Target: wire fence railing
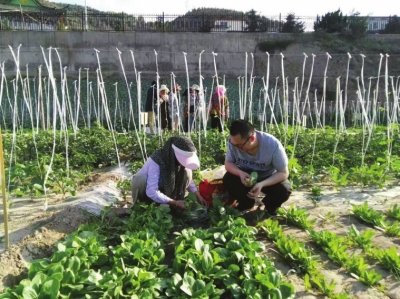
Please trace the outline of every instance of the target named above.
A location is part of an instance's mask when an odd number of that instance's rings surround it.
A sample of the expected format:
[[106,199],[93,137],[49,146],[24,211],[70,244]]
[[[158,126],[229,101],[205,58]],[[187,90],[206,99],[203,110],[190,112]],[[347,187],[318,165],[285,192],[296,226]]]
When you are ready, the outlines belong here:
[[[281,14],[273,16],[252,16],[245,13],[216,14],[206,13],[197,13],[181,15],[154,14],[150,15],[135,15],[123,13],[79,12],[34,12],[12,11],[0,11],[0,30],[19,30],[42,31],[125,31],[130,32],[134,31],[155,32],[274,32],[281,32],[283,25],[286,21]],[[387,29],[388,23],[390,26],[390,17],[368,17],[368,23],[367,30],[370,32],[381,32]],[[300,16],[296,17],[296,22],[303,22],[306,31],[314,31],[313,27],[317,17],[307,16]]]

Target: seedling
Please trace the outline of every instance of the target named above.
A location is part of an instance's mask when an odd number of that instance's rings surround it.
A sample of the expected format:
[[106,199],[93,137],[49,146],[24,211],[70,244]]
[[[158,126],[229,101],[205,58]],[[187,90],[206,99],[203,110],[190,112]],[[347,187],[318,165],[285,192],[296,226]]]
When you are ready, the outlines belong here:
[[370,286],[377,284],[382,278],[382,276],[372,269],[373,270],[367,271],[363,271],[360,276],[360,281],[361,281],[367,285]]
[[344,238],[338,236],[334,233],[330,231],[323,231],[319,232],[311,231],[310,235],[313,240],[327,253],[330,259],[340,265],[344,265],[348,258],[346,251],[347,247],[344,244]]
[[387,216],[390,217],[394,218],[395,219],[400,221],[400,207],[398,207],[398,204],[396,204],[390,208],[387,212]]
[[319,214],[320,219],[321,217],[323,222],[322,225],[324,225],[328,223],[332,224],[334,223],[336,219],[336,215],[334,214],[330,211],[324,216],[320,215]]
[[[77,185],[73,179],[72,178],[64,177],[59,177],[59,179],[53,182],[52,185],[52,190],[57,193],[62,194],[62,199],[65,199],[68,193],[73,196],[77,193],[76,192]],[[41,185],[35,184],[36,185],[36,189],[42,192],[43,188]]]
[[122,198],[126,201],[127,199],[127,195],[131,188],[131,181],[128,179],[123,179],[118,182],[116,187],[120,189],[121,190],[121,194]]
[[393,275],[398,279],[400,279],[400,256],[397,251],[397,247],[391,247],[390,249],[386,250],[377,250],[379,251],[373,253],[373,255],[377,257],[377,258],[386,268],[390,270]]
[[263,219],[265,215],[266,217],[266,212],[264,211],[258,211],[258,213],[256,215],[256,219],[257,223],[261,222]]
[[329,284],[324,277],[320,274],[321,275],[316,275],[311,277],[311,281],[318,286],[318,289],[324,294],[331,298],[332,298],[333,292],[334,291],[336,287],[336,284],[332,279]]
[[309,199],[313,202],[314,206],[314,207],[318,206],[318,202],[320,202],[321,201],[323,197],[322,196],[322,189],[320,187],[316,186],[315,186],[311,188],[310,187],[311,196],[309,196]]
[[345,265],[347,269],[350,273],[353,273],[359,276],[362,272],[366,271],[367,267],[368,269],[368,263],[367,265],[362,257],[355,256],[353,255],[347,260]]
[[307,230],[311,229],[314,224],[315,224],[316,220],[317,219],[309,220],[308,219],[309,215],[305,209],[298,209],[293,205],[291,205],[288,210],[282,207],[277,210],[278,214],[286,218],[287,221],[292,224],[300,228]]
[[322,189],[320,187],[316,186],[312,187],[311,186],[310,191],[313,196],[321,196],[322,194]]
[[363,205],[357,206],[358,205],[353,205],[352,213],[358,218],[362,220],[367,223],[371,224],[377,227],[384,228],[385,226],[384,221],[384,217],[382,213],[377,212],[371,208],[368,207],[368,203],[366,200]]
[[398,221],[396,221],[392,223],[388,222],[385,222],[385,227],[384,229],[386,234],[391,237],[399,237],[400,235],[400,226]]
[[329,174],[332,181],[335,183],[337,189],[339,187],[344,187],[348,185],[348,177],[349,173],[346,173],[343,175],[340,174],[340,169],[336,167],[332,166],[331,165],[328,169]]
[[372,245],[372,239],[375,234],[374,230],[368,229],[366,230],[361,233],[356,228],[353,223],[348,234],[350,240],[350,244],[355,244],[365,250],[369,249]]

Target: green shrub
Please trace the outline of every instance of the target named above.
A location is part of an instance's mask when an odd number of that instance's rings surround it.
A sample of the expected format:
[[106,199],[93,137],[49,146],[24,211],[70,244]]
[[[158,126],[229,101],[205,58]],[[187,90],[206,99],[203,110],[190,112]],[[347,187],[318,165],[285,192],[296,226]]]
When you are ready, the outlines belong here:
[[294,42],[293,40],[283,39],[280,39],[276,40],[270,40],[262,42],[258,44],[259,49],[264,52],[274,53],[277,50],[282,51],[286,50],[287,47]]
[[382,33],[393,34],[399,34],[400,32],[400,17],[399,17],[396,15],[389,17],[389,20],[385,27],[385,31],[384,29]]

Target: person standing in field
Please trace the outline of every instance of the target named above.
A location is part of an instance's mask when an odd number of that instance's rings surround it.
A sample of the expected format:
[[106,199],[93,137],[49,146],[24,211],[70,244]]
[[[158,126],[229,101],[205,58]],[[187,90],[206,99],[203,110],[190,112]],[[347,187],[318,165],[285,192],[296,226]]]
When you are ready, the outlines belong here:
[[226,88],[222,85],[218,85],[216,88],[215,93],[212,95],[210,105],[209,112],[209,116],[211,119],[211,128],[214,129],[218,128],[219,132],[223,131],[224,124],[228,121],[229,117],[229,104],[228,99],[226,95]]
[[169,106],[170,116],[172,123],[172,130],[175,131],[179,131],[180,123],[180,117],[181,117],[179,100],[178,98],[178,94],[181,90],[181,86],[178,84],[176,84],[171,88],[171,92],[169,94]]
[[170,109],[169,98],[168,96],[169,90],[167,86],[163,84],[163,85],[160,86],[159,91],[160,114],[161,129],[164,131],[167,130],[171,130],[172,128],[170,113]]
[[[279,140],[270,134],[255,130],[252,124],[245,120],[241,119],[232,122],[230,126],[230,132],[229,143],[226,156],[225,167],[227,171],[223,178],[223,184],[229,194],[232,198],[237,200],[239,210],[243,212],[253,208],[255,204],[255,199],[259,196],[261,192],[266,195],[261,199],[265,207],[265,211],[270,215],[276,215],[276,211],[283,203],[287,201],[292,191],[292,187],[289,181],[288,159],[283,146]],[[257,178],[253,183],[251,180],[251,172],[257,172]]]
[[189,93],[187,90],[183,93],[184,109],[184,127],[186,132],[188,132],[190,127],[190,131],[193,131],[195,128],[195,122],[199,107],[201,105],[200,100],[200,88],[197,84],[193,84],[189,89]]
[[148,122],[149,126],[150,134],[154,134],[155,130],[155,117],[157,109],[157,90],[156,81],[152,81],[151,83],[151,87],[147,90],[147,97],[145,107],[145,112],[147,112],[148,116]]

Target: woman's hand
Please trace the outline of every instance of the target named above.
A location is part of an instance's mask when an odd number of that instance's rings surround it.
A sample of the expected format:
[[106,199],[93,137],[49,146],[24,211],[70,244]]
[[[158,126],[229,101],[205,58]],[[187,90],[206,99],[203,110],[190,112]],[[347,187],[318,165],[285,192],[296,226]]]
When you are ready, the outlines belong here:
[[184,203],[184,201],[182,200],[172,200],[169,202],[170,206],[178,208],[184,210],[186,210]]
[[196,197],[197,199],[202,205],[207,206],[208,206],[208,202],[203,198],[199,192],[196,192]]

